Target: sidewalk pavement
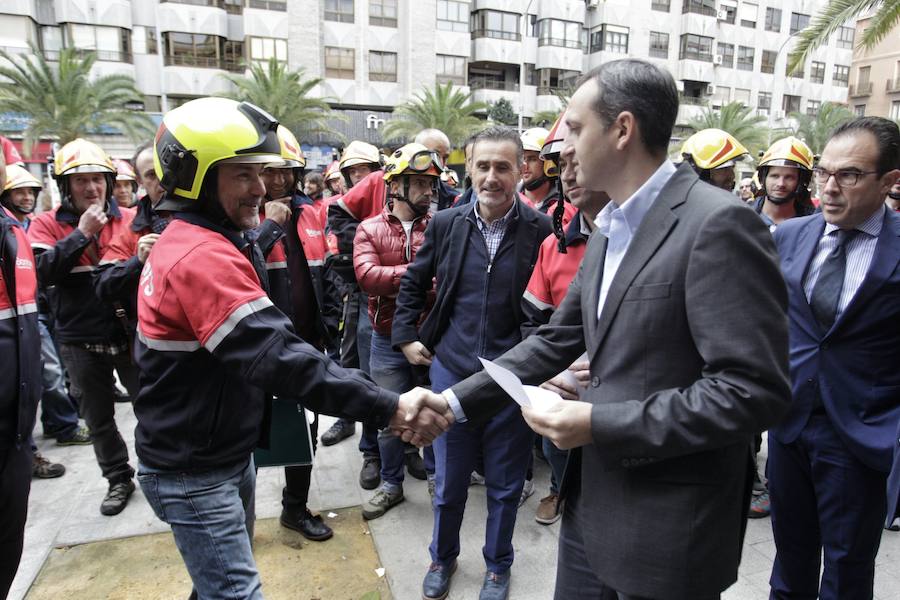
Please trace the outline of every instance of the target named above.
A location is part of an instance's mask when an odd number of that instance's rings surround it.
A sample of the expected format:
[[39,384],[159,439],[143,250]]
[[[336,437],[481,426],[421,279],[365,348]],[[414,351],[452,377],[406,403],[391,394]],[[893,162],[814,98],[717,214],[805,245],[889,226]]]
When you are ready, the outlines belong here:
[[[100,515],[98,507],[107,490],[89,446],[60,447],[36,434],[38,447],[47,459],[65,464],[68,472],[60,479],[33,480],[23,558],[9,597],[14,600],[23,599],[53,547],[167,531],[168,527],[157,519],[138,489],[124,512],[111,518]],[[421,597],[421,582],[430,561],[427,549],[432,530],[432,515],[425,482],[407,477],[405,488],[406,500],[381,518],[368,523],[394,598],[398,600],[415,600]],[[541,461],[535,461],[535,493],[520,509],[514,540],[516,559],[512,571],[511,599],[520,600],[545,600],[552,598],[556,564],[556,544],[560,525],[541,526],[533,518],[539,499],[548,492],[549,467]],[[357,485],[361,459],[357,447],[358,435],[329,448],[319,446],[309,503],[311,508],[322,512],[361,504],[372,494]],[[486,515],[484,486],[472,486],[462,533],[459,567],[453,579],[449,600],[476,598],[485,572],[481,553]],[[769,518],[749,521],[738,581],[722,595],[724,600],[758,600],[768,598],[768,580],[775,551]],[[875,583],[875,600],[900,598],[900,533],[885,532],[877,561]],[[259,519],[279,516],[283,468],[261,469],[257,482],[256,508]],[[116,404],[117,423],[131,450],[132,466],[137,466],[133,451],[135,419],[130,404]],[[334,419],[322,417],[319,431],[326,431]]]

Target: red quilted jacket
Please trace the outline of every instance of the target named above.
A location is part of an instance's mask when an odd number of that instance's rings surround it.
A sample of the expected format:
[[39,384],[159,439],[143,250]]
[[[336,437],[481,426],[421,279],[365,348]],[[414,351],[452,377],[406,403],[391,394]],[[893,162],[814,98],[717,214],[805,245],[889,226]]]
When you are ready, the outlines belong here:
[[[353,261],[356,277],[361,290],[369,295],[368,308],[369,317],[376,332],[383,335],[390,335],[396,297],[399,291],[401,278],[425,239],[425,230],[430,220],[431,214],[415,219],[409,240],[399,219],[390,212],[390,207],[386,205],[381,213],[360,223],[354,238]],[[428,310],[435,299],[433,289],[426,304]],[[420,318],[420,322],[427,315],[427,311]]]

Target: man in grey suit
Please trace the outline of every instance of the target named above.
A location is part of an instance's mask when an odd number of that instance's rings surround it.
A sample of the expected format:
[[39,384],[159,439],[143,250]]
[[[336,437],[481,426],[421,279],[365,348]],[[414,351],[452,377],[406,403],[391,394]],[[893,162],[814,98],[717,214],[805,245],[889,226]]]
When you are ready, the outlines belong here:
[[[592,236],[583,263],[564,301],[549,323],[497,360],[528,384],[538,384],[561,371],[587,348],[592,380],[579,401],[563,401],[548,413],[522,409],[532,429],[571,451],[562,488],[566,501],[560,538],[556,594],[558,600],[609,598],[684,600],[715,598],[736,579],[752,481],[751,436],[773,425],[789,405],[786,294],[771,236],[754,212],[730,194],[700,181],[686,163],[676,168],[665,155],[678,107],[677,90],[671,75],[646,61],[628,59],[607,63],[587,74],[569,103],[566,117],[570,132],[563,155],[575,163],[578,185],[607,192],[612,200],[596,219],[600,235]],[[483,371],[443,392],[454,418],[480,422],[507,404],[509,400]]]

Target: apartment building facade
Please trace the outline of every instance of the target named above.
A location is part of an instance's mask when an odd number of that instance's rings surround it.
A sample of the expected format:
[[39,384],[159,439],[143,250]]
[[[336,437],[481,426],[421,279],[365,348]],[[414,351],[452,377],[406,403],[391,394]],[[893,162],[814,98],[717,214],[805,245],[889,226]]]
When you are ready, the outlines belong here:
[[[848,104],[850,109],[859,116],[880,116],[900,121],[900,35],[895,31],[889,34],[871,50],[864,50],[860,48],[854,48],[853,61],[851,68]],[[856,21],[856,39],[860,40],[871,20],[870,15],[865,15]]]
[[[0,10],[0,47],[23,53],[33,44],[50,59],[65,46],[97,51],[97,73],[123,72],[133,76],[145,99],[133,108],[159,113],[193,98],[228,91],[227,72],[243,73],[246,63],[273,57],[324,81],[314,91],[348,117],[332,125],[347,138],[381,142],[379,129],[397,105],[436,83],[451,82],[478,100],[492,103],[506,97],[527,122],[538,112],[557,110],[581,73],[601,63],[623,57],[645,58],[666,67],[674,76],[683,98],[678,123],[684,123],[704,109],[737,100],[767,116],[771,128],[787,126],[790,112],[815,113],[823,101],[846,102],[850,77],[854,27],[844,27],[804,65],[803,73],[786,75],[785,66],[793,37],[827,1],[823,0],[430,0],[5,0]],[[308,148],[316,165],[328,160],[337,140],[324,135]]]

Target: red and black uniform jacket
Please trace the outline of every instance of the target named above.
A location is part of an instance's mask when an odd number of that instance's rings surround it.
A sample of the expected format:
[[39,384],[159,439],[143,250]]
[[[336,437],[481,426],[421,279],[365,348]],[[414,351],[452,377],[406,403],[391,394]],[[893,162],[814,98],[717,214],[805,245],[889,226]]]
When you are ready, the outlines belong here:
[[547,323],[555,310],[559,307],[576,275],[586,251],[590,232],[582,226],[582,213],[578,211],[567,227],[565,241],[567,253],[560,253],[558,246],[559,241],[553,233],[543,241],[539,250],[538,257],[521,302],[522,310],[525,316],[522,326],[523,337],[542,325]]
[[291,222],[284,228],[270,220],[264,220],[256,230],[257,240],[266,262],[269,284],[269,295],[275,305],[292,321],[295,331],[307,342],[321,349],[330,348],[338,338],[338,330],[342,309],[342,301],[338,283],[326,263],[330,253],[320,213],[306,195],[296,194],[291,201]]
[[136,326],[136,295],[139,278],[143,265],[138,259],[137,254],[138,242],[142,236],[152,233],[161,233],[169,221],[153,211],[149,197],[145,195],[137,203],[134,217],[129,227],[124,229],[120,233],[111,243],[101,258],[99,267],[95,273],[94,280],[95,292],[100,299],[112,303],[120,302],[126,311],[132,328]]
[[118,207],[114,202],[108,202],[106,212],[109,221],[98,234],[88,238],[77,227],[79,216],[62,207],[40,214],[33,219],[27,235],[36,258],[39,283],[46,290],[51,310],[56,319],[55,334],[57,342],[73,344],[118,341],[124,342],[128,337],[110,302],[99,301],[94,288],[93,276],[100,262],[115,239],[130,226],[134,213],[132,209]]
[[260,440],[268,396],[298,397],[309,410],[371,423],[383,428],[397,409],[397,394],[380,389],[359,371],[344,370],[295,334],[288,318],[273,305],[261,283],[266,277],[262,256],[254,257],[254,248],[243,235],[217,226],[198,214],[177,213],[154,247],[142,271],[138,293],[138,337],[134,354],[141,371],[141,390],[133,408],[137,417],[136,449],[141,462],[162,470],[193,471],[231,466],[244,462]]
[[14,447],[18,449],[27,442],[34,426],[37,405],[42,389],[42,370],[37,305],[37,278],[34,259],[25,231],[5,208],[0,208],[0,464],[5,464],[5,454]]
[[[425,239],[425,232],[431,216],[427,214],[415,220],[409,238],[399,219],[391,213],[390,206],[385,206],[379,215],[365,220],[359,226],[356,233],[353,252],[355,274],[361,290],[368,295],[368,314],[374,330],[379,334],[390,336],[396,300],[400,287],[400,281]],[[434,303],[434,289],[429,294],[425,311],[420,318],[420,324]]]
[[[527,204],[536,210],[542,213],[552,217],[559,198],[559,191],[556,183],[552,183],[549,191],[546,197],[542,200],[540,204],[536,204],[529,199],[522,190],[519,193],[519,197]],[[577,208],[569,202],[565,200],[562,224],[564,228],[568,226],[578,212]]]

